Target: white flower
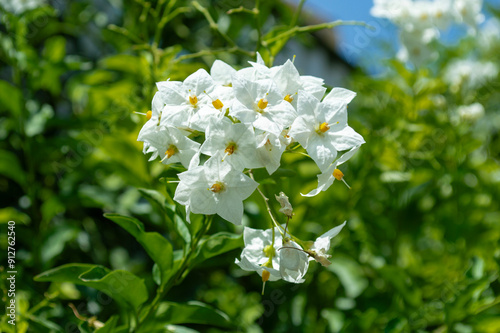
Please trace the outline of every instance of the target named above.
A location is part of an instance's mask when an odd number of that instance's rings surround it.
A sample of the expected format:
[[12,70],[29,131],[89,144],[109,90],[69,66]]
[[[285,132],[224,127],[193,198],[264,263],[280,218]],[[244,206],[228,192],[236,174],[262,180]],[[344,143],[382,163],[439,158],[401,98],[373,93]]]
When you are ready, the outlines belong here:
[[138,141],[144,141],[143,153],[145,153],[149,150],[151,152],[149,143],[144,140],[144,136],[149,133],[153,133],[159,130],[159,120],[161,117],[161,113],[164,106],[165,105],[161,95],[158,91],[154,96],[152,102],[152,108],[146,115],[147,119],[148,119],[141,129],[138,135]]
[[178,175],[180,180],[174,196],[174,200],[185,206],[187,213],[204,214],[208,215],[217,214],[232,223],[237,224],[241,223],[243,212],[243,205],[242,201],[251,195],[259,184],[242,173],[233,169],[230,164],[222,162],[222,155],[216,154],[205,162],[204,166],[196,166]]
[[484,21],[485,17],[481,12],[482,6],[482,0],[453,0],[453,8],[455,11],[454,13],[458,22],[460,23],[462,22],[466,24],[470,27],[470,32],[475,32],[478,25]]
[[267,171],[270,175],[276,171],[280,165],[281,157],[286,148],[289,143],[287,139],[283,133],[279,136],[266,132],[258,130],[256,135],[257,147],[257,154],[259,162],[265,167]]
[[497,77],[499,73],[499,68],[494,62],[482,62],[470,59],[460,59],[453,61],[447,65],[443,78],[446,83],[451,86],[452,91],[457,92],[461,86],[467,89],[476,89]]
[[320,100],[324,95],[326,89],[323,85],[323,80],[313,77],[301,77],[293,63],[289,60],[287,60],[284,65],[280,66],[279,68],[273,76],[273,81],[275,82],[281,93],[282,98],[291,103],[297,109],[297,95],[300,90],[304,90],[311,94]]
[[41,0],[0,0],[0,7],[3,7],[3,9],[16,15],[19,15],[27,11],[35,9],[41,7],[47,1]]
[[350,127],[347,124],[347,106],[340,97],[336,103],[334,95],[340,94],[338,90],[334,90],[324,99],[328,102],[321,103],[313,96],[302,91],[299,94],[298,108],[301,109],[301,114],[293,123],[288,135],[301,144],[307,151],[311,157],[323,172],[335,159],[337,155],[337,151],[347,150],[360,145],[364,142],[363,138]]
[[478,38],[478,45],[487,52],[494,51],[499,42],[500,38],[500,21],[496,18],[489,18],[481,28]]
[[208,123],[208,119],[203,117],[198,117],[193,120],[193,116],[200,110],[202,106],[212,102],[208,94],[214,89],[215,83],[211,76],[202,68],[186,78],[183,83],[177,83],[159,87],[164,102],[166,106],[163,110],[161,121],[161,125],[169,125],[184,128],[189,128],[204,131]]
[[198,111],[193,114],[190,121],[193,128],[200,130],[205,131],[211,120],[212,119],[220,120],[227,114],[233,103],[234,97],[232,88],[223,86],[216,86],[210,93],[206,93],[210,100],[209,101],[205,100],[205,103],[201,104]]
[[209,125],[206,132],[206,140],[201,147],[201,152],[207,155],[213,156],[219,153],[223,156],[223,160],[231,164],[236,170],[241,171],[246,168],[257,168],[263,166],[257,161],[255,136],[252,127],[242,123],[233,124],[228,118],[224,118],[218,121],[212,120]]
[[237,72],[239,76],[252,81],[267,79],[269,79],[272,77],[272,73],[277,70],[277,66],[270,68],[267,67],[261,55],[257,52],[256,62],[249,61],[251,67],[241,69]]
[[318,175],[318,187],[306,194],[300,194],[303,196],[310,197],[314,196],[318,194],[322,191],[326,191],[333,183],[335,179],[344,181],[344,183],[348,186],[346,182],[343,179],[343,173],[337,169],[338,166],[344,163],[352,157],[359,148],[359,146],[356,146],[349,151],[345,153],[325,170],[325,171]]
[[307,251],[310,255],[309,260],[315,260],[322,264],[323,266],[327,266],[332,263],[327,259],[331,256],[326,253],[330,248],[330,243],[332,238],[336,236],[342,229],[345,225],[346,221],[339,226],[333,228],[316,239],[311,249]]
[[306,280],[302,278],[306,273],[308,269],[309,263],[308,256],[298,244],[291,240],[287,240],[283,242],[283,246],[279,250],[279,270],[282,278],[286,281],[294,283],[301,283]]
[[197,152],[199,150],[200,144],[191,140],[184,136],[183,132],[174,127],[168,126],[166,127],[161,127],[159,130],[146,133],[141,138],[141,140],[148,144],[148,148],[145,153],[153,153],[149,161],[156,159],[159,155],[163,164],[170,164],[179,162],[187,169],[193,157]]
[[403,19],[408,17],[410,13],[409,14],[408,8],[411,4],[411,0],[374,0],[374,6],[370,10],[370,14],[375,17],[387,18],[396,23],[403,21]]
[[245,248],[243,250],[241,256],[241,260],[236,259],[235,263],[240,266],[243,270],[250,271],[255,271],[262,276],[262,271],[267,270],[270,274],[269,281],[275,281],[281,279],[281,275],[279,271],[279,261],[278,250],[281,246],[282,240],[280,233],[276,230],[275,231],[274,248],[272,245],[273,241],[272,236],[272,229],[261,230],[245,227],[243,232]]
[[438,35],[433,35],[439,31],[433,29],[429,29],[424,32],[420,31],[415,32],[401,31],[400,38],[402,44],[400,49],[397,54],[397,58],[403,62],[410,62],[417,66],[420,66],[432,60],[436,60],[439,55],[430,42]]
[[464,105],[460,106],[457,108],[457,112],[461,119],[464,120],[472,121],[476,120],[480,118],[484,115],[485,111],[483,105],[479,103],[474,103],[470,105]]
[[283,100],[279,91],[275,84],[270,80],[250,81],[237,74],[233,76],[233,85],[235,100],[230,114],[238,119],[243,123],[252,124],[255,128],[275,134],[276,136],[280,135],[282,131],[292,123],[296,116],[296,112],[289,102]]

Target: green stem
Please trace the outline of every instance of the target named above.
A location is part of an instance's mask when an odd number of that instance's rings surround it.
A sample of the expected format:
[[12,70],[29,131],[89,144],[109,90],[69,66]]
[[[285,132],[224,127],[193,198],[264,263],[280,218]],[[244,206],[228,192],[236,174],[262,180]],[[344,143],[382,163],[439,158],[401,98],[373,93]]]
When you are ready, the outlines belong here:
[[226,48],[214,50],[201,50],[201,51],[190,54],[179,56],[176,60],[176,62],[181,62],[179,61],[195,58],[201,57],[207,55],[213,55],[221,53],[239,53],[244,54],[250,57],[254,57],[255,53],[254,52],[246,51],[236,46],[234,47]]
[[127,29],[126,28],[117,26],[113,24],[109,24],[107,28],[112,31],[122,35],[126,37],[132,41],[139,44],[142,44],[143,42],[139,37],[133,34]]
[[[270,199],[266,197],[259,187],[256,188],[264,200],[266,207],[268,213],[271,218],[272,223],[278,228],[278,230],[284,238],[284,231],[281,226],[276,220],[272,213],[271,209],[268,202],[269,200]],[[249,170],[249,175],[251,179],[255,181],[254,175],[252,170]],[[274,233],[274,229],[273,227],[273,231]]]
[[363,22],[355,21],[348,21],[336,20],[336,21],[325,23],[300,27],[299,26],[295,26],[284,32],[267,40],[262,42],[264,45],[268,45],[282,39],[288,39],[294,36],[299,33],[312,32],[324,29],[328,29],[343,25],[354,25],[363,26],[369,28],[373,28],[367,24]]
[[209,24],[210,28],[218,32],[225,41],[231,46],[236,46],[236,43],[226,34],[222,31],[220,29],[218,25],[214,20],[208,10],[208,9],[199,4],[197,1],[193,1],[192,4],[194,7],[204,15]]
[[157,293],[150,306],[142,317],[142,318],[138,320],[138,324],[136,330],[145,322],[152,316],[158,307],[160,302],[172,287],[181,282],[186,275],[189,270],[189,261],[191,257],[196,251],[197,246],[201,239],[210,228],[214,215],[205,216],[205,227],[201,229],[194,239],[191,243],[190,251],[183,258],[179,268],[175,274],[175,275],[170,278],[166,285],[161,286],[157,289]]
[[295,12],[291,22],[289,26],[292,27],[296,26],[300,15],[302,11],[302,9],[306,1],[307,0],[300,0],[300,1]]

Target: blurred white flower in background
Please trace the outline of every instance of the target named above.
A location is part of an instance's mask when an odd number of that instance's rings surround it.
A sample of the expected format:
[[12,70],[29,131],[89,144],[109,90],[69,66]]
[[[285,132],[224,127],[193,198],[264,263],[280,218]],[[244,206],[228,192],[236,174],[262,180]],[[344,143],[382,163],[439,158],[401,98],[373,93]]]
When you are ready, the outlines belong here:
[[398,58],[402,61],[408,61],[416,65],[421,65],[436,59],[439,54],[428,45],[440,38],[440,30],[446,30],[453,24],[465,24],[468,28],[469,34],[475,34],[479,24],[484,21],[484,16],[481,12],[482,6],[482,0],[436,0],[432,1],[424,0],[418,0],[414,1],[408,0],[401,1],[393,0],[374,0],[374,4],[370,12],[372,16],[391,20],[394,24],[400,28],[400,36],[401,48],[398,54]]
[[476,89],[486,84],[496,78],[499,73],[499,66],[492,62],[485,62],[469,59],[458,59],[449,63],[445,69],[443,79],[450,87],[450,91],[457,92],[462,87],[466,89]]
[[474,103],[470,105],[464,105],[460,106],[457,108],[457,112],[459,116],[462,120],[470,121],[474,121],[484,116],[485,111],[483,105],[479,103]]
[[19,15],[27,11],[35,9],[41,7],[46,2],[43,0],[0,0],[0,5],[3,9],[16,15]]

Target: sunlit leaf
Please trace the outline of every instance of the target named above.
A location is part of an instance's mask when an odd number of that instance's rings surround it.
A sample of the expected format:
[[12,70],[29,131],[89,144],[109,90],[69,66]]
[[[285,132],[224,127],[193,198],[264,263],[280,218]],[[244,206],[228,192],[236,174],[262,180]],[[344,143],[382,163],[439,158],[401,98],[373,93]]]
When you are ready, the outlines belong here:
[[138,307],[146,301],[148,297],[148,293],[143,280],[129,272],[120,270],[111,271],[107,268],[103,266],[88,264],[66,264],[40,274],[35,277],[35,281],[44,282],[69,282],[97,289],[107,294],[121,304],[127,306],[134,308]]

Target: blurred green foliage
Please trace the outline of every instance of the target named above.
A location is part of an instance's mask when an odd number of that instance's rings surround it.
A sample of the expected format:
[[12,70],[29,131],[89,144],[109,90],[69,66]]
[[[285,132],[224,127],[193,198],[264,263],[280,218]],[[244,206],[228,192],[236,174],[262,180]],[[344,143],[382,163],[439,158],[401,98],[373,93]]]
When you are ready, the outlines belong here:
[[[143,330],[150,332],[207,332],[230,331],[257,332],[500,332],[499,282],[500,230],[500,124],[498,79],[483,82],[476,88],[451,89],[442,79],[444,69],[452,60],[471,56],[499,63],[500,43],[484,50],[475,38],[463,38],[456,46],[439,49],[440,59],[428,69],[409,69],[396,61],[387,61],[388,75],[378,79],[357,71],[347,87],[359,93],[350,107],[350,124],[368,141],[342,169],[352,191],[339,183],[312,199],[299,196],[316,186],[317,166],[302,155],[284,155],[284,162],[291,171],[278,172],[269,179],[261,169],[254,172],[269,197],[283,190],[290,198],[296,214],[290,225],[296,235],[309,240],[347,219],[347,227],[334,239],[332,265],[325,269],[312,263],[304,284],[268,283],[265,296],[260,297],[261,281],[257,275],[244,273],[233,263],[242,248],[241,229],[215,217],[207,232],[210,236],[201,237],[202,220],[186,225],[179,209],[169,198],[176,186],[165,182],[180,170],[147,161],[136,138],[145,118],[132,113],[149,111],[157,80],[181,80],[199,68],[208,68],[216,58],[241,67],[259,50],[269,62],[283,47],[287,37],[265,47],[261,41],[279,36],[298,21],[292,8],[277,1],[261,2],[256,20],[247,11],[226,12],[233,8],[254,9],[255,2],[233,0],[205,1],[195,5],[190,1],[55,1],[15,14],[2,9],[0,32],[0,173],[2,266],[7,245],[5,221],[16,220],[17,330],[13,329],[2,312],[0,327],[4,332],[125,332],[128,324],[135,321],[129,308],[147,307],[154,298],[154,290],[175,286],[161,301]],[[246,203],[247,225],[266,229],[269,225],[263,201],[256,193]],[[458,118],[456,107],[474,102],[483,104],[487,113],[478,121]],[[7,275],[2,267],[0,283],[3,301],[7,300]],[[180,271],[182,255],[192,249],[189,269]],[[127,282],[115,293],[116,281]],[[81,318],[68,306],[73,303]],[[97,330],[96,321],[107,325]]]

